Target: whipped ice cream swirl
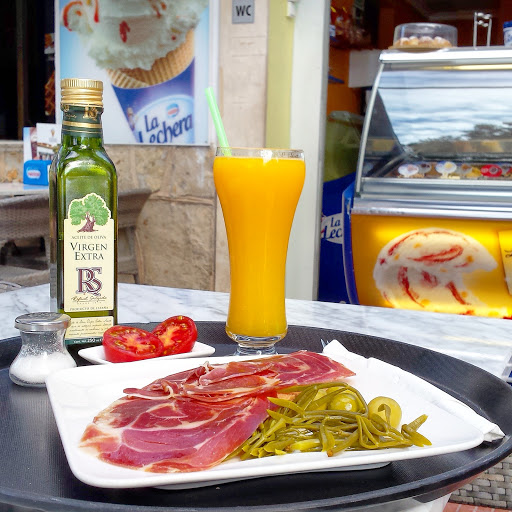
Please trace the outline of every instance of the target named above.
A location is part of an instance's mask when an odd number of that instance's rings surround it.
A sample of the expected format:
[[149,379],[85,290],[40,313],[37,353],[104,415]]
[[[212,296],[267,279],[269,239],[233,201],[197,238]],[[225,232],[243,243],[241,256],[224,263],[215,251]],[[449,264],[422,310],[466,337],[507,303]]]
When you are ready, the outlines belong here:
[[63,9],[61,13],[62,24],[71,31],[78,33],[90,56],[100,68],[116,69],[123,68],[140,68],[149,70],[155,61],[179,47],[183,42],[188,31],[196,26],[203,11],[208,5],[208,0],[72,0]]

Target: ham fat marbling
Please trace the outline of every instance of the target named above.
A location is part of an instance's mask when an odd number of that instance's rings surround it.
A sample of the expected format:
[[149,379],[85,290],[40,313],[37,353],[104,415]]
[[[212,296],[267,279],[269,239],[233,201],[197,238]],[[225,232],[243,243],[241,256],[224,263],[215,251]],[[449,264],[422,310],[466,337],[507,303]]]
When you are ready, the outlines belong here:
[[218,464],[249,437],[267,416],[267,410],[271,405],[267,398],[276,395],[279,389],[294,385],[340,380],[355,374],[343,365],[323,355],[306,351],[247,361],[234,361],[223,364],[205,365],[159,379],[141,389],[130,388],[125,390],[126,395],[99,413],[85,430],[81,442],[82,447],[90,450],[102,460],[115,464],[155,472],[184,472],[208,469]]

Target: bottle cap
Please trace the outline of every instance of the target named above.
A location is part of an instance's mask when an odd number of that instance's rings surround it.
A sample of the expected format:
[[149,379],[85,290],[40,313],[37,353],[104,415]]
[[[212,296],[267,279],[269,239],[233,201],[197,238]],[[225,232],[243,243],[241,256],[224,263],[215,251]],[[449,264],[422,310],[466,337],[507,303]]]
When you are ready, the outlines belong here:
[[27,332],[55,331],[62,330],[67,328],[71,320],[68,315],[54,312],[37,312],[23,315],[16,318],[14,327],[22,331]]
[[103,101],[102,97],[103,91],[103,83],[98,80],[75,78],[66,78],[61,80],[61,106],[64,105],[91,106],[103,107]]

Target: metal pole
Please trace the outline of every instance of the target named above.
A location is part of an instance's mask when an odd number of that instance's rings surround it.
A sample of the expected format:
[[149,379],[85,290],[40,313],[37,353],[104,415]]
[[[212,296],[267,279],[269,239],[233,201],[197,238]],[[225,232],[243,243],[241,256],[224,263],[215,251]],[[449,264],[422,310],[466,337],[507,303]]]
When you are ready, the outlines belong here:
[[477,43],[477,12],[474,12],[474,16],[473,33],[473,47],[475,47],[476,49]]

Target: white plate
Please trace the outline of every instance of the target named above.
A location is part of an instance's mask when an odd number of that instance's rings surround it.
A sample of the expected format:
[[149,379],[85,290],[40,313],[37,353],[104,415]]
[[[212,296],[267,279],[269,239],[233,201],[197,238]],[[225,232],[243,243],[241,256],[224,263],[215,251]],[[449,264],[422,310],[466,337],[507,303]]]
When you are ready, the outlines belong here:
[[[130,363],[102,366],[90,366],[63,370],[50,376],[46,383],[55,418],[70,467],[75,476],[86,484],[107,488],[163,487],[167,489],[179,489],[220,484],[226,482],[272,475],[314,471],[362,469],[378,467],[394,461],[437,455],[465,450],[480,445],[484,438],[482,431],[460,417],[445,410],[439,405],[440,393],[451,403],[454,399],[435,387],[435,403],[431,399],[424,386],[409,385],[409,380],[416,380],[428,386],[424,381],[400,369],[376,359],[366,359],[358,356],[348,361],[345,357],[330,357],[338,359],[358,374],[346,380],[360,391],[367,400],[379,395],[394,397],[402,407],[404,424],[425,413],[429,416],[419,431],[431,440],[433,446],[371,451],[353,451],[329,457],[324,453],[296,453],[245,461],[232,459],[211,469],[195,472],[158,474],[120,467],[103,462],[78,447],[82,433],[98,412],[123,395],[122,390],[127,387],[141,387],[160,377],[197,366],[202,363],[202,359],[165,361],[157,359],[138,362],[136,367]],[[211,363],[226,362],[232,358],[208,358]]]
[[[158,358],[159,360],[166,359],[179,359],[209,356],[215,352],[215,348],[206,344],[205,344],[196,341],[191,351],[189,352],[166,356],[162,356]],[[114,364],[107,360],[106,361],[104,350],[102,345],[100,345],[79,350],[78,353],[81,357],[94,364]]]

